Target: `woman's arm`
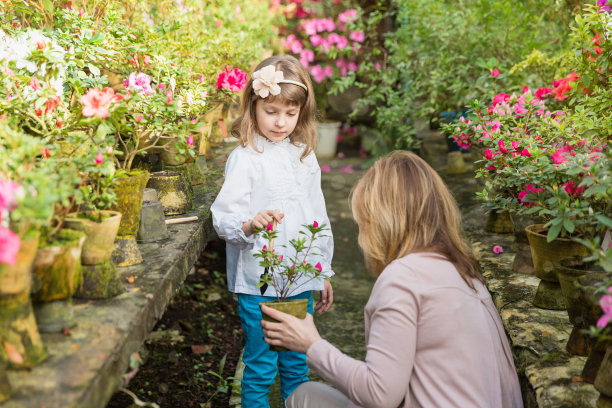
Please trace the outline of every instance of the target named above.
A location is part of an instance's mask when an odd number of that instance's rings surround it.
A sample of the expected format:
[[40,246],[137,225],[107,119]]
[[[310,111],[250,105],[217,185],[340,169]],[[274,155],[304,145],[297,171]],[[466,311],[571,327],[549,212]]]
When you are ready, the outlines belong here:
[[385,270],[373,290],[368,307],[372,307],[366,357],[365,362],[354,359],[344,354],[325,340],[321,340],[310,315],[304,321],[267,308],[261,308],[263,312],[280,321],[281,323],[262,322],[268,344],[281,345],[297,351],[307,352],[308,364],[322,377],[341,391],[356,404],[365,407],[397,407],[406,396],[414,362],[416,346],[416,325],[418,313],[417,299],[406,288],[396,284],[395,279],[402,279],[392,273],[384,276],[390,270]]

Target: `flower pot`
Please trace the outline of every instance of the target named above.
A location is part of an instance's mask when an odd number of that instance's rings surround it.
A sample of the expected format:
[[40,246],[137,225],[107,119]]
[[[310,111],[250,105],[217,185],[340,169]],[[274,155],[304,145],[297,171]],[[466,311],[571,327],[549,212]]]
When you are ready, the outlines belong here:
[[504,211],[491,210],[488,214],[485,226],[485,230],[489,232],[500,233],[513,233],[513,226],[512,221],[508,212]]
[[531,275],[535,274],[534,273],[533,261],[531,251],[525,229],[529,225],[538,223],[534,217],[519,216],[515,214],[510,214],[513,230],[514,240],[512,247],[515,253],[511,269],[516,272]]
[[[300,319],[304,319],[306,317],[308,305],[308,299],[293,299],[280,302],[276,301],[270,302],[262,302],[258,305],[265,305],[274,309],[291,315],[296,317]],[[276,346],[270,346],[270,349],[274,351],[284,351],[289,350],[284,347]],[[278,321],[274,319],[265,314],[261,313],[264,320],[274,322]]]
[[177,166],[168,166],[164,165],[164,171],[172,173],[172,172],[176,173],[180,173],[182,177],[188,194],[191,199],[195,198],[192,182],[192,169],[189,163],[185,163],[185,164]]
[[142,207],[140,224],[137,236],[137,241],[143,243],[153,242],[158,240],[165,239],[169,236],[165,222],[164,209],[159,199],[154,201],[144,201]]
[[121,213],[114,211],[100,211],[102,214],[102,221],[98,223],[96,214],[91,212],[75,213],[69,214],[64,223],[64,227],[84,232],[86,236],[81,255],[81,262],[85,265],[95,265],[103,263],[110,260],[121,219]]
[[1,403],[9,399],[12,393],[11,386],[6,373],[6,368],[4,363],[0,360],[0,403]]
[[167,215],[183,214],[191,209],[192,205],[191,196],[185,179],[182,173],[164,171],[152,173],[149,181],[148,186],[157,190],[160,201],[164,209],[164,213]]
[[[19,368],[30,367],[44,360],[47,356],[47,352],[42,342],[33,313],[30,295],[31,281],[31,268],[37,249],[39,237],[39,231],[33,231],[22,238],[20,249],[18,253],[16,265],[0,264],[0,364],[6,364],[10,367]],[[9,357],[15,353],[9,353],[9,350],[14,350],[20,357],[22,361],[18,361]]]
[[600,281],[605,274],[602,269],[594,267],[589,263],[582,262],[582,256],[574,256],[576,257],[564,258],[554,262],[555,269],[559,280],[570,322],[574,325],[565,349],[573,355],[588,356],[592,346],[593,340],[582,331],[596,322],[598,311],[588,310],[592,307],[588,298],[587,288]]
[[542,224],[535,224],[526,227],[526,231],[530,246],[534,265],[534,272],[537,277],[541,279],[540,283],[533,301],[534,306],[545,309],[558,310],[566,309],[558,278],[554,266],[554,261],[571,256],[587,256],[587,248],[567,238],[558,238],[549,243],[546,236],[546,230]]
[[59,232],[59,239],[48,246],[39,247],[34,260],[33,268],[36,284],[32,294],[34,310],[39,331],[43,333],[50,333],[61,332],[62,328],[74,326],[73,311],[71,299],[82,280],[81,261],[80,262],[82,246],[85,240],[85,234],[79,231],[64,229]]
[[176,146],[178,139],[174,138],[169,138],[164,140],[163,145],[164,146],[160,153],[161,160],[164,165],[176,166],[181,165],[185,163],[187,159],[186,155],[179,153]]
[[599,391],[601,395],[612,399],[612,346],[609,346],[607,349],[602,361],[595,379],[594,384],[595,388]]
[[82,283],[77,290],[73,297],[83,299],[104,299],[116,296],[124,292],[124,288],[117,271],[115,264],[111,260],[103,263],[95,265],[84,265],[82,271],[83,278]]
[[316,125],[318,139],[318,143],[315,151],[317,158],[333,158],[336,154],[338,134],[341,122],[337,121],[338,122],[317,122]]
[[[592,384],[594,383],[603,363],[608,350],[612,345],[612,340],[608,339],[609,340],[601,340],[595,341],[583,368],[581,375],[584,381]],[[606,374],[602,373],[602,381],[606,379]]]
[[117,234],[119,236],[135,236],[138,230],[144,190],[149,178],[149,173],[145,171],[143,172],[138,171],[126,174],[125,176],[117,176],[114,187],[117,198],[116,202],[111,209],[122,214],[120,225]]

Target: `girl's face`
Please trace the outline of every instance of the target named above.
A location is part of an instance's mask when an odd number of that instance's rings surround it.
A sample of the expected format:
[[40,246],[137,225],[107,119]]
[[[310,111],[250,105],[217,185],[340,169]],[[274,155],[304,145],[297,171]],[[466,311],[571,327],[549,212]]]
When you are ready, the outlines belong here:
[[280,142],[290,135],[296,127],[298,120],[300,111],[300,107],[295,105],[290,105],[280,102],[267,102],[260,98],[256,103],[256,109],[255,109],[257,125],[263,136],[273,142]]

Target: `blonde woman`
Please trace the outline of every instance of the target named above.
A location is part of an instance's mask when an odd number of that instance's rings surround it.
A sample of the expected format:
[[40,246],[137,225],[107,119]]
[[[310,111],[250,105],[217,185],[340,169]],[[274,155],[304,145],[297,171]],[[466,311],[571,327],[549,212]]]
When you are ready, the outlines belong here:
[[311,315],[301,320],[266,307],[261,310],[281,323],[261,322],[267,343],[306,353],[308,365],[333,386],[311,382],[302,384],[287,400],[286,407],[451,407],[514,408],[523,406],[518,380],[511,351],[500,319],[471,250],[462,235],[460,212],[448,189],[436,172],[419,157],[409,152],[395,152],[375,162],[352,191],[352,212],[359,226],[359,244],[364,253],[367,265],[378,276],[365,309],[365,334],[367,349],[365,361],[359,361],[347,356],[319,336]]

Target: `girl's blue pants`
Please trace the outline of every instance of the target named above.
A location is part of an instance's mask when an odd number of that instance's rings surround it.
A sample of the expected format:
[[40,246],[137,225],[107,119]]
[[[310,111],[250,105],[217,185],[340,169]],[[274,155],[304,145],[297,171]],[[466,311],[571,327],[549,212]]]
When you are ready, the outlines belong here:
[[[301,384],[308,381],[308,368],[305,354],[292,351],[271,351],[268,344],[264,340],[264,336],[261,326],[262,314],[258,303],[264,301],[276,301],[275,297],[251,295],[238,293],[238,311],[245,340],[245,346],[243,354],[243,361],[245,365],[244,373],[241,382],[241,398],[242,408],[269,408],[268,394],[270,386],[274,383],[277,371],[280,371],[281,391],[283,401]],[[287,298],[291,299],[308,299],[308,312],[313,314],[313,303],[312,290]]]

